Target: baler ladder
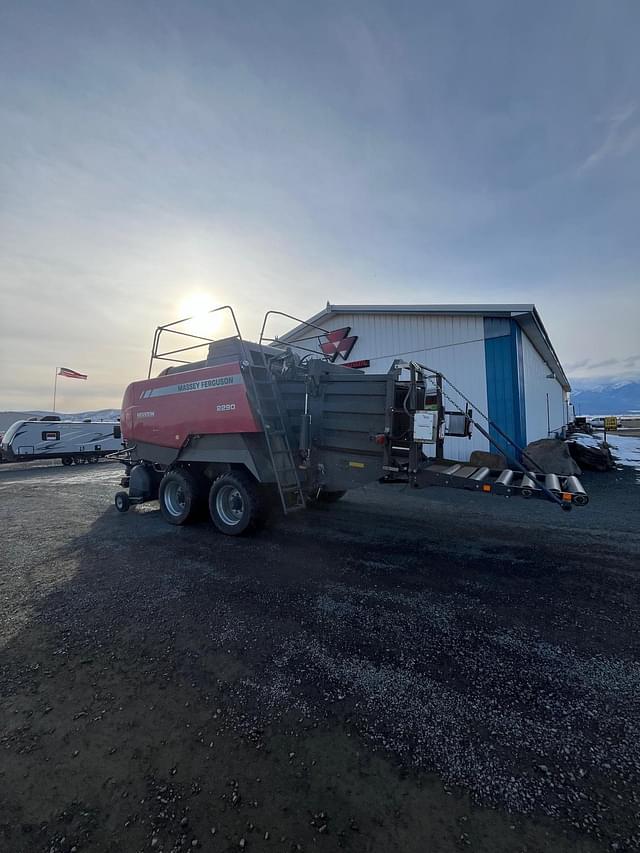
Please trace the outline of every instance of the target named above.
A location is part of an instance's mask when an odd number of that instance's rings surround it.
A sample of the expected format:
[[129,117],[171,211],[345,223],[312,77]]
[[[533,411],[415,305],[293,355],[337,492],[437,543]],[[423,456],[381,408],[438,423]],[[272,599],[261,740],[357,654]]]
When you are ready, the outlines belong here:
[[295,459],[290,446],[285,420],[277,384],[270,371],[264,352],[252,350],[248,353],[250,358],[248,370],[257,412],[263,429],[277,488],[285,514],[306,507],[306,501],[301,486]]

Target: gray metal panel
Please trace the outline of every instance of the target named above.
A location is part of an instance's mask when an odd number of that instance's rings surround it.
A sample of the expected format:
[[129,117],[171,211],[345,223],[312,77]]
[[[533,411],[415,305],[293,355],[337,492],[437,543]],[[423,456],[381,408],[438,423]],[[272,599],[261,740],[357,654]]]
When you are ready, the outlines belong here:
[[325,394],[338,395],[344,397],[373,396],[384,397],[386,393],[387,383],[386,378],[382,381],[377,378],[362,374],[362,378],[360,382],[346,381],[341,377],[332,377],[330,382],[325,382]]
[[179,451],[174,448],[165,447],[158,445],[138,441],[135,445],[135,449],[132,454],[134,461],[144,461],[154,463],[165,466],[172,464],[177,458]]
[[[352,373],[347,369],[326,372],[320,365],[314,366],[309,398],[309,410],[311,417],[311,444],[322,464],[345,464],[337,462],[338,457],[325,455],[333,452],[351,457],[361,454],[368,466],[374,463],[379,477],[382,472],[383,449],[371,440],[373,435],[384,432],[386,421],[387,396],[389,383],[393,383],[393,375]],[[340,480],[361,480],[363,475],[357,472],[346,475],[341,471]]]
[[301,418],[304,412],[306,391],[306,386],[304,380],[296,380],[284,379],[278,381],[278,388],[280,395],[282,407],[284,413],[289,440],[292,447],[298,447],[301,425]]
[[370,414],[359,414],[352,412],[334,412],[325,410],[322,414],[322,431],[325,432],[329,430],[342,430],[345,432],[362,432],[367,436],[384,430],[385,423],[384,412],[377,416],[373,416]]
[[383,474],[382,465],[383,459],[382,454],[374,455],[359,454],[353,451],[348,452],[338,449],[321,449],[314,458],[321,464],[323,473],[321,477],[322,484],[327,491],[341,491],[359,487],[379,480]]
[[349,431],[337,429],[323,428],[321,432],[317,434],[315,444],[318,446],[326,448],[338,448],[347,452],[357,452],[369,454],[378,454],[381,459],[383,454],[381,446],[370,440],[369,434],[362,431]]
[[[525,400],[525,410],[527,441],[531,442],[543,438],[547,438],[549,429],[553,433],[559,430],[568,422],[562,383],[556,373],[556,379],[549,378],[554,371],[552,366],[542,358],[527,334],[522,334],[522,354]],[[549,418],[547,418],[547,397],[549,408]]]
[[135,459],[165,466],[169,466],[177,462],[184,463],[210,463],[224,465],[244,465],[261,482],[274,482],[274,477],[266,449],[265,440],[263,434],[224,434],[222,435],[207,435],[192,438],[188,446],[180,450],[147,443],[138,442],[134,453]]
[[342,413],[379,415],[384,413],[384,406],[386,399],[383,395],[356,397],[351,398],[347,409],[343,401],[337,396],[331,395],[325,399],[323,408],[325,413]]

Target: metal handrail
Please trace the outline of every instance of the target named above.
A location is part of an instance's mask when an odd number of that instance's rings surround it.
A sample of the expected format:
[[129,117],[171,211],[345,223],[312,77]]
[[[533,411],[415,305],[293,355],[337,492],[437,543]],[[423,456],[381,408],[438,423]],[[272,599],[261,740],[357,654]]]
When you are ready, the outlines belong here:
[[[147,378],[151,378],[154,360],[163,360],[181,364],[189,364],[190,362],[168,357],[203,347],[208,344],[215,343],[215,339],[182,331],[175,328],[181,324],[193,320],[195,316],[190,316],[156,327],[154,334]],[[281,311],[270,310],[265,313],[261,327],[259,345],[279,344],[286,345],[327,360],[322,352],[301,346],[297,341],[283,341],[277,338],[265,338],[265,332],[269,318],[273,316],[280,316],[291,320],[300,325],[316,330],[324,335],[329,334],[329,330],[310,322]],[[160,339],[164,333],[175,334],[202,342],[192,346],[187,346],[163,352],[159,352]],[[241,345],[244,360],[246,360],[246,347],[233,308],[229,305],[224,305],[206,312],[212,314],[222,311],[228,311],[231,315],[237,338]],[[311,336],[299,340],[305,341],[312,340],[315,336]],[[316,337],[320,342],[320,334]]]
[[272,310],[265,312],[261,329],[259,340],[259,345],[276,343],[289,346],[317,356],[326,360],[326,356],[321,352],[300,346],[297,342],[298,340],[305,341],[314,339],[315,336],[320,343],[320,335],[299,339],[295,341],[286,341],[276,338],[265,338],[266,327],[268,320],[271,316],[280,316],[292,320],[300,325],[307,327],[316,329],[326,336],[330,331],[313,323],[306,321],[284,312]]
[[[441,378],[469,405],[486,421],[490,428],[492,428],[510,444],[533,466],[538,469],[538,473],[545,474],[541,466],[537,463],[509,436],[505,433],[481,410],[442,373],[417,362],[409,362],[413,367],[421,372],[425,371]],[[548,499],[564,508],[572,506],[566,504],[547,488],[545,484],[538,480],[538,486]],[[478,429],[498,451],[503,452],[502,448],[492,439],[489,433],[480,424],[476,423]],[[510,462],[526,476],[530,473],[517,459],[512,458]],[[450,401],[460,412],[464,414],[460,406],[454,401],[447,397]]]
[[178,353],[187,352],[207,346],[215,341],[208,341],[202,343],[187,347],[177,349],[160,353],[156,353],[155,358],[160,358],[169,356]]
[[[166,358],[168,356],[203,347],[207,344],[215,343],[215,339],[185,332],[174,329],[173,327],[194,319],[194,315],[156,327],[154,335],[148,373],[150,379],[154,360],[167,360],[175,363],[190,364],[179,359]],[[157,352],[163,332],[181,335],[196,340],[202,341],[202,343],[190,347],[186,347],[162,353]],[[245,352],[245,344],[233,308],[229,305],[224,305],[206,312],[206,314],[213,314],[222,311],[228,311],[231,315],[236,332],[235,336],[239,340],[244,356]]]

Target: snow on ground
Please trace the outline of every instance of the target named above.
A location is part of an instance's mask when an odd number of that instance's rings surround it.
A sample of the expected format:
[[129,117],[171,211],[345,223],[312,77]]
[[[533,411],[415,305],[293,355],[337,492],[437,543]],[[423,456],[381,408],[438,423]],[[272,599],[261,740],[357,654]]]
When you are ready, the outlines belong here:
[[[608,444],[617,463],[622,466],[635,468],[640,471],[640,436],[626,436],[609,432],[606,439]],[[595,436],[584,433],[575,433],[571,435],[569,440],[586,447],[600,448],[603,438],[602,434]]]
[[601,445],[601,441],[593,436],[585,433],[573,433],[568,440],[577,443],[583,446],[599,449]]
[[640,437],[626,436],[617,435],[610,432],[607,436],[607,441],[610,446],[617,463],[624,466],[633,467],[640,472]]

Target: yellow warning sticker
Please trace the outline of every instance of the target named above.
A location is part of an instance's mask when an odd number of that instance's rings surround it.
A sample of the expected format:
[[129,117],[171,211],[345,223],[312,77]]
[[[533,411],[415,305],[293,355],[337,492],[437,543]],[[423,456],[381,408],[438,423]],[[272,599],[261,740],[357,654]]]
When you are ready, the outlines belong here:
[[361,462],[351,461],[349,463],[349,467],[356,468],[364,468],[365,464]]

